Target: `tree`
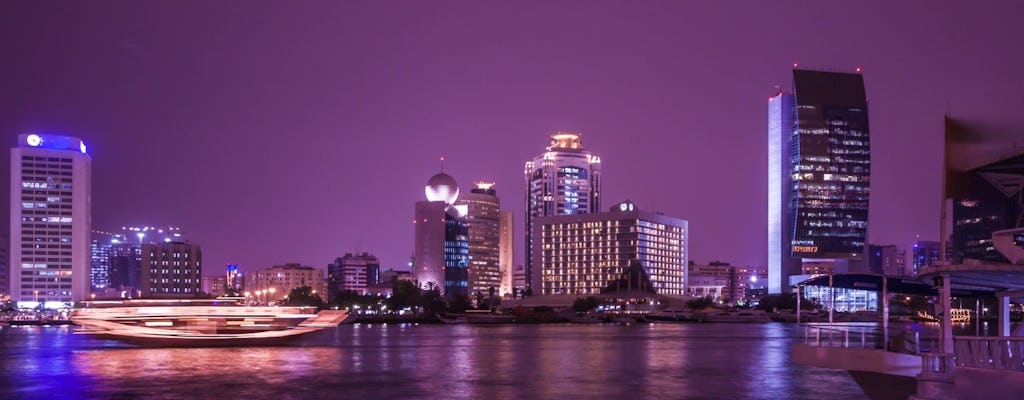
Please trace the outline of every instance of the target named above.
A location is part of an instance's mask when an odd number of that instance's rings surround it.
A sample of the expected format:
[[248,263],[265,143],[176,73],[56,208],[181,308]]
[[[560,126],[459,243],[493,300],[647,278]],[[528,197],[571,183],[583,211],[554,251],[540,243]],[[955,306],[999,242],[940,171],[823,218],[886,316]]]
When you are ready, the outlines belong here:
[[707,297],[702,297],[687,301],[686,306],[693,310],[710,308],[713,304],[713,300]]
[[392,296],[384,301],[390,311],[396,312],[402,309],[410,307],[417,307],[422,305],[422,292],[413,282],[409,281],[395,280],[392,286]]
[[282,305],[293,306],[314,306],[320,308],[324,306],[323,300],[316,294],[312,293],[312,288],[308,286],[302,286],[304,287],[293,288],[285,299],[281,303]]
[[425,313],[429,316],[439,313],[445,312],[447,307],[443,297],[441,295],[439,290],[436,287],[423,293],[420,305],[424,308]]
[[588,312],[596,308],[600,303],[600,302],[597,298],[592,296],[590,296],[583,298],[577,298],[573,303],[572,307],[574,311],[579,312]]

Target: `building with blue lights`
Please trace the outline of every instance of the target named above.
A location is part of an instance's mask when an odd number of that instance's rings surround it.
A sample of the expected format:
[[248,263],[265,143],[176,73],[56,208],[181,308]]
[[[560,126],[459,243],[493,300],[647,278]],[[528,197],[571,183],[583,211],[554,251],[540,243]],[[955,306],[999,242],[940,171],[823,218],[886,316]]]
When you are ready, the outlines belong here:
[[914,243],[912,251],[912,275],[916,276],[922,268],[930,266],[935,262],[941,260],[941,247],[939,242],[935,241],[923,241],[919,240]]
[[524,173],[526,185],[526,247],[526,285],[531,285],[537,278],[532,258],[534,250],[534,232],[535,220],[540,217],[562,215],[573,215],[600,212],[601,187],[600,183],[601,159],[583,148],[582,134],[559,132],[552,135],[550,144],[543,153],[526,162]]
[[458,204],[466,206],[467,213],[464,219],[468,226],[469,264],[469,292],[472,297],[480,296],[488,296],[493,288],[494,294],[498,295],[501,284],[500,255],[500,224],[501,220],[500,201],[492,182],[476,182],[471,190],[467,193],[463,192],[458,200]]
[[793,69],[793,93],[782,92],[769,99],[768,108],[769,183],[768,191],[769,293],[787,292],[793,283],[790,277],[805,274],[827,272],[859,272],[866,268],[865,260],[870,182],[870,154],[868,112],[863,76],[858,72],[854,73]]
[[91,172],[91,158],[83,141],[75,137],[45,134],[23,134],[18,136],[18,145],[11,150],[10,237],[11,246],[9,273],[11,298],[21,306],[34,307],[40,303],[50,308],[56,308],[75,301],[87,298],[90,288]]
[[469,284],[469,259],[468,226],[464,219],[469,209],[464,205],[454,205],[460,193],[455,179],[443,172],[429,178],[425,190],[427,201],[416,202],[414,220],[414,248],[412,272],[418,286],[423,289],[440,289],[448,298],[457,295],[467,296]]

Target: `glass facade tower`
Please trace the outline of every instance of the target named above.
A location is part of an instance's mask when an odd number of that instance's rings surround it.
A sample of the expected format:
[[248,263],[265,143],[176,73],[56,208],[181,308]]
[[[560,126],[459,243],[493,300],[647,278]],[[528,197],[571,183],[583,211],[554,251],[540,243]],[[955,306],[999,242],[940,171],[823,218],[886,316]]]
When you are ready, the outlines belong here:
[[532,258],[534,220],[539,217],[547,216],[585,214],[600,211],[600,158],[583,149],[582,134],[559,132],[551,135],[551,141],[545,152],[531,160],[526,162],[524,174],[526,183],[526,280],[528,285],[536,279]]
[[870,150],[867,102],[862,74],[854,73],[793,69],[793,93],[781,93],[769,99],[769,293],[780,293],[790,286],[789,277],[800,273],[802,261],[835,263],[837,273],[854,263],[863,264],[866,248],[870,177]]

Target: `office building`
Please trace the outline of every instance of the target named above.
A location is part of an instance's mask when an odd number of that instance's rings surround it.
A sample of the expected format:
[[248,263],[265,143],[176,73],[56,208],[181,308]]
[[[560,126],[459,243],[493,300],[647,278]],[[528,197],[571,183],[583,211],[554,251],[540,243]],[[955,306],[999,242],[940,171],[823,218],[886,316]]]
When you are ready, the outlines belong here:
[[10,247],[8,234],[0,233],[0,299],[2,299],[9,294],[10,282],[9,277],[10,269],[9,265],[10,259],[10,255],[9,251]]
[[494,182],[475,182],[475,187],[467,193],[463,192],[456,203],[465,206],[466,210],[465,221],[467,225],[468,233],[469,268],[468,272],[469,296],[474,297],[479,294],[486,296],[493,290],[497,296],[501,281],[501,274],[499,262],[500,256],[500,201],[493,186]]
[[148,298],[188,298],[200,296],[202,292],[202,253],[199,245],[190,243],[170,242],[144,243],[141,247],[141,297]]
[[139,227],[124,226],[117,232],[93,231],[91,259],[92,292],[102,298],[118,297],[123,298],[134,298],[141,296],[142,286],[142,246],[146,243],[161,243],[180,242],[185,240],[180,228],[172,226],[162,227],[147,226]]
[[228,264],[226,267],[225,284],[226,290],[236,296],[241,295],[245,290],[245,273],[239,269],[238,265],[234,264]]
[[512,211],[500,211],[499,224],[499,253],[498,260],[500,275],[499,295],[505,297],[513,294],[514,281],[513,277],[514,231],[514,215]]
[[467,211],[465,206],[455,206],[460,193],[455,179],[443,172],[433,176],[428,180],[425,190],[427,201],[417,202],[415,206],[414,229],[414,250],[412,271],[419,287],[427,290],[438,289],[448,297],[459,296],[468,296],[468,265],[469,260],[468,237],[468,226],[463,218]]
[[368,293],[368,288],[379,284],[380,266],[379,258],[365,252],[360,254],[347,253],[328,265],[328,290],[326,296],[329,302],[334,302],[339,292],[346,291],[352,291],[362,295]]
[[[959,263],[969,259],[1001,263],[1009,262],[1003,254],[997,251],[992,239],[992,234],[997,231],[1024,227],[1024,165],[1024,153],[1016,148],[1016,154],[1002,157],[994,161],[990,160],[968,170],[961,174],[953,201],[952,242],[953,261]],[[1018,246],[1024,247],[1024,236],[1017,239]]]
[[655,293],[666,295],[686,295],[688,238],[687,221],[638,209],[633,203],[626,201],[612,207],[609,212],[538,217],[534,219],[534,243],[533,262],[537,271],[530,286],[534,294],[597,294],[620,279],[634,261],[638,262]]
[[10,262],[8,275],[12,300],[18,302],[19,306],[33,307],[41,302],[48,308],[57,308],[88,297],[90,286],[91,174],[91,158],[83,141],[76,137],[42,134],[23,134],[18,136],[18,145],[11,149],[10,226]]
[[895,245],[870,245],[868,254],[869,270],[871,273],[888,275],[889,276],[908,276],[908,272],[906,269],[906,253],[904,249]]
[[202,292],[213,297],[218,297],[227,295],[227,290],[228,288],[226,276],[218,276],[205,276],[201,278],[202,282]]
[[306,266],[296,263],[290,263],[282,265],[275,266],[251,272],[246,275],[246,295],[252,301],[259,303],[277,302],[289,295],[292,289],[307,287],[311,288],[311,294],[317,295],[322,299],[326,297],[324,293],[327,289],[327,283],[324,277],[324,271],[310,266]]
[[747,266],[735,266],[725,262],[713,261],[707,264],[690,263],[688,267],[687,286],[687,293],[692,296],[702,297],[711,296],[715,301],[732,302],[754,300],[752,294],[766,288],[768,274],[766,269]]
[[582,134],[559,132],[552,135],[550,144],[543,153],[526,162],[524,172],[526,184],[526,265],[527,285],[533,284],[539,277],[535,271],[532,258],[535,248],[532,240],[535,235],[534,228],[536,218],[547,216],[585,214],[600,211],[601,186],[600,181],[601,162],[599,158],[583,148]]
[[[866,269],[865,260],[870,182],[870,147],[867,103],[863,78],[859,72],[851,73],[795,69],[793,73],[793,91],[779,93],[769,99],[768,108],[769,185],[768,190],[769,293],[788,292],[793,283],[791,277],[810,271],[861,272]],[[805,268],[804,263],[814,264]]]
[[912,255],[912,273],[915,277],[922,268],[930,266],[935,262],[941,260],[941,247],[939,242],[935,241],[924,241],[918,240],[913,244]]

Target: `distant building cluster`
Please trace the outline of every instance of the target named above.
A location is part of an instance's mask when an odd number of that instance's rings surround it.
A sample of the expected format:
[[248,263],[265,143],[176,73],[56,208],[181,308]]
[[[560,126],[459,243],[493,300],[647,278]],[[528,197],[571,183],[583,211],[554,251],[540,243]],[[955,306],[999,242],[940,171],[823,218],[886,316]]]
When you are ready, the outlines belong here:
[[[204,276],[202,248],[186,239],[179,227],[124,227],[114,232],[95,231],[91,219],[91,157],[84,141],[72,136],[22,133],[11,151],[10,235],[0,235],[0,297],[8,297],[23,307],[62,307],[79,300],[94,298],[178,298],[208,296],[241,296],[258,303],[282,301],[295,289],[304,287],[329,302],[348,295],[388,295],[395,282],[408,281],[451,298],[512,297],[535,295],[585,295],[606,293],[610,288],[633,287],[658,295],[710,297],[718,301],[749,301],[769,293],[788,293],[795,284],[815,275],[855,272],[911,277],[937,262],[1007,262],[995,248],[993,233],[1024,226],[1023,196],[1024,156],[1018,149],[994,159],[962,156],[959,146],[973,145],[971,128],[961,121],[946,117],[945,198],[952,200],[951,232],[939,242],[918,239],[906,244],[869,244],[867,239],[871,185],[870,129],[864,77],[859,73],[793,68],[792,87],[769,98],[767,112],[768,166],[768,256],[765,268],[714,262],[704,265],[691,263],[688,249],[691,237],[687,220],[646,209],[627,199],[602,210],[602,159],[584,147],[581,133],[554,132],[547,147],[524,163],[524,264],[514,264],[514,215],[503,206],[494,182],[479,180],[465,189],[442,170],[427,179],[424,199],[413,204],[413,253],[407,270],[382,269],[380,259],[368,252],[347,252],[327,264],[325,269],[294,263],[244,270],[235,264]],[[871,304],[871,296],[851,293],[858,303]],[[805,292],[817,296],[824,292],[814,289]],[[1024,247],[1024,235],[1013,242]]]

